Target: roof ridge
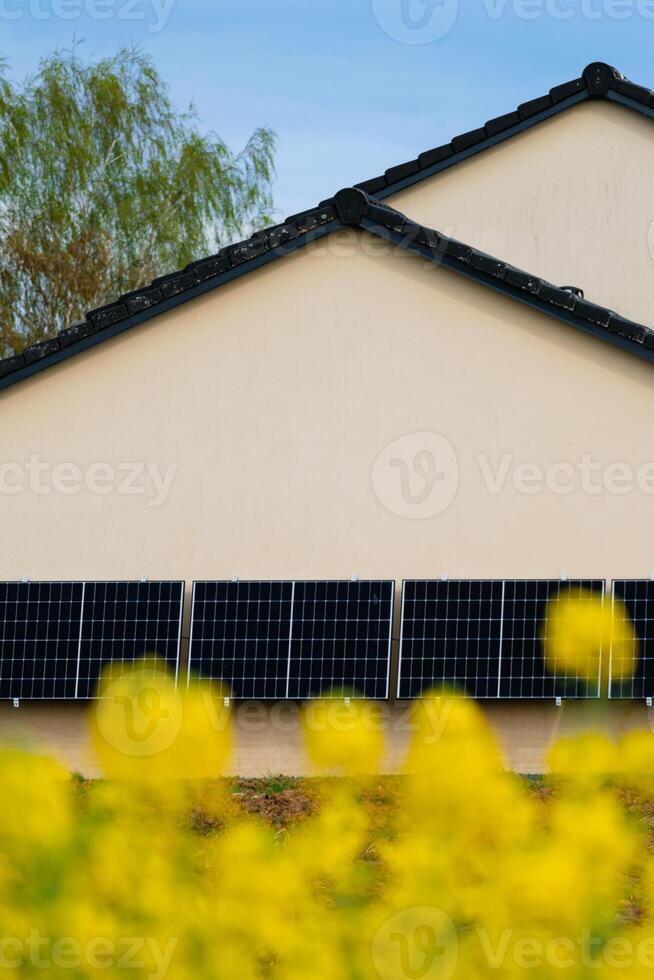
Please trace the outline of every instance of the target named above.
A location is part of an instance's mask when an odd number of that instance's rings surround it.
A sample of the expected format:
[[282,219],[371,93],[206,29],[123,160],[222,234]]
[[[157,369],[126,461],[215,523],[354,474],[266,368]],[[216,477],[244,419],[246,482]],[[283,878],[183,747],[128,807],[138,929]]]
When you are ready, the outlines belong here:
[[548,93],[522,103],[514,110],[489,120],[481,127],[455,136],[447,143],[422,152],[418,157],[387,169],[382,175],[359,182],[353,186],[379,197],[384,197],[503,141],[583,101],[600,98],[616,101],[642,111],[654,108],[654,91],[631,82],[614,67],[603,62],[595,62],[588,64],[579,77],[551,88]]
[[334,196],[334,204],[343,224],[353,225],[378,235],[381,228],[391,233],[382,235],[405,249],[425,255],[435,263],[463,274],[523,302],[547,312],[610,340],[620,338],[651,352],[647,357],[654,360],[654,329],[624,317],[612,310],[586,300],[581,289],[569,286],[559,286],[429,227],[423,226],[356,187],[342,189]]
[[[549,94],[523,103],[514,111],[487,122],[484,127],[455,137],[447,144],[422,153],[417,159],[389,169],[383,176],[359,183],[323,201],[317,206],[287,217],[283,222],[257,230],[247,238],[224,247],[215,254],[192,262],[182,269],[156,278],[149,284],[122,295],[115,301],[87,312],[85,319],[61,331],[55,336],[30,346],[20,353],[0,360],[0,389],[83,350],[296,249],[344,224],[359,223],[346,218],[345,191],[353,205],[352,192],[360,192],[380,209],[398,216],[407,224],[409,219],[381,202],[385,197],[514,135],[582,101],[593,98],[608,98],[654,117],[654,91],[634,84],[613,67],[602,62],[593,62],[586,67],[579,78],[550,89]],[[557,289],[544,281],[523,273],[527,278]],[[445,265],[455,245],[451,238],[453,244],[442,260]],[[481,257],[485,254],[470,248],[469,252]]]

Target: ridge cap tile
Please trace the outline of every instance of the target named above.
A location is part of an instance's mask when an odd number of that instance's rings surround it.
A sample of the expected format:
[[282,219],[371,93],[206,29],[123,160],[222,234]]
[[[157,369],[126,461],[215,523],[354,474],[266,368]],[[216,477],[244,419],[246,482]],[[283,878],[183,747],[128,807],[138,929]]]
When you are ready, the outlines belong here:
[[[558,112],[567,108],[561,104],[576,93],[586,93],[586,97],[606,97],[611,90],[638,105],[654,107],[654,91],[629,80],[614,67],[603,62],[591,62],[580,77],[553,87],[548,93],[522,103],[515,109],[488,120],[484,126],[455,136],[450,142],[420,153],[417,158],[387,169],[384,174],[352,185],[368,197],[365,213],[373,220],[400,233],[409,233],[430,249],[495,278],[503,278],[508,285],[537,296],[548,305],[573,311],[579,318],[598,324],[654,349],[654,330],[629,320],[502,261],[416,223],[371,195],[388,190],[407,177],[420,177],[421,172],[477,146],[481,149],[495,137],[523,124],[532,125],[540,123],[535,117],[549,109]],[[4,377],[96,333],[180,295],[200,284],[248,262],[339,218],[332,197],[311,208],[292,215],[275,225],[267,225],[253,231],[250,237],[221,248],[217,254],[199,258],[185,267],[160,276],[106,304],[88,311],[84,319],[19,353],[0,360],[0,378]]]

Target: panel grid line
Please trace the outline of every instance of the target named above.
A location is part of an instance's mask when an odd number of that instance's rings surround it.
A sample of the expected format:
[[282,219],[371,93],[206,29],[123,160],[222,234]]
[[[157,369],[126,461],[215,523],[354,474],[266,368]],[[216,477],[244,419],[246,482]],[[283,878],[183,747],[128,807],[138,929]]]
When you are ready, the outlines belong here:
[[178,672],[184,582],[53,582],[0,582],[0,698],[32,700],[89,699],[96,695],[96,686],[100,675],[110,662],[117,662],[118,668],[146,655],[155,655]]
[[600,657],[587,676],[571,677],[556,663],[545,663],[545,645],[548,638],[544,633],[548,605],[580,588],[604,597],[605,580],[476,579],[442,580],[404,580],[403,585],[398,690],[398,698],[419,697],[430,690],[436,692],[452,688],[470,697],[498,699],[592,698],[600,695]]
[[[388,696],[394,586],[393,581],[291,580],[283,582],[197,582],[194,588],[189,670],[210,681],[224,683],[233,698],[306,699],[323,696],[359,696],[381,699]],[[218,600],[212,604],[206,600],[210,595]]]
[[613,623],[615,628],[621,622],[624,628],[633,630],[636,638],[636,664],[632,660],[633,651],[629,649],[618,651],[612,637],[609,677],[609,698],[617,700],[644,700],[654,696],[654,582],[650,579],[614,579],[612,584]]

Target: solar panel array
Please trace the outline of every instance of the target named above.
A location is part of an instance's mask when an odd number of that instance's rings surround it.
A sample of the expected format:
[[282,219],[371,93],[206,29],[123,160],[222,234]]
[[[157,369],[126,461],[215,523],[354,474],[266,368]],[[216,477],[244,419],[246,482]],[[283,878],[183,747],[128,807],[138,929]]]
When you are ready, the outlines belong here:
[[0,698],[37,699],[85,699],[95,696],[97,682],[105,667],[111,662],[114,675],[126,664],[150,655],[167,664],[177,675],[179,660],[184,588],[184,582],[0,582]]
[[572,677],[545,662],[543,639],[547,606],[574,590],[585,589],[604,595],[604,580],[406,580],[403,587],[399,669],[397,694],[399,698],[415,698],[429,692],[456,689],[474,698],[507,698],[598,697],[600,692],[600,669],[588,677]]
[[189,675],[224,684],[224,692],[236,698],[309,698],[321,696],[360,696],[373,699],[388,697],[394,587],[391,581],[306,581],[256,582],[194,582],[189,657]]
[[[629,656],[629,651],[619,651],[612,648],[610,670],[609,697],[613,699],[642,699],[654,696],[654,580],[613,580],[612,585],[612,599],[622,601],[615,608],[615,616],[620,617],[629,616],[637,638],[637,660],[632,672],[632,660],[626,663],[621,659],[625,655]],[[616,628],[620,628],[619,621]]]
[[[388,698],[393,615],[394,581],[306,581],[194,582],[188,672],[225,685],[225,692],[236,698],[303,699],[329,695]],[[544,661],[546,608],[574,590],[586,589],[604,597],[604,580],[506,580],[406,580],[403,585],[397,696],[404,699],[452,688],[474,698],[537,699],[599,697],[600,689],[599,662],[586,677],[568,677],[564,668]],[[116,675],[125,665],[149,655],[165,661],[177,678],[179,669],[184,591],[184,582],[0,582],[0,698],[37,699],[92,698],[100,675],[109,668]],[[611,652],[610,698],[654,698],[654,580],[613,580],[612,598],[635,625],[640,655],[633,677],[618,642]]]

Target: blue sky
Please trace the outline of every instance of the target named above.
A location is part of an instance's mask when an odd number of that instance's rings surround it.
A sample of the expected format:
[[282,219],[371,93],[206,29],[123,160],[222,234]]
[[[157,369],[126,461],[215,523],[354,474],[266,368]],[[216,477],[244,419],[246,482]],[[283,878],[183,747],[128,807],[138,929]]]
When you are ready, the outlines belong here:
[[654,40],[654,0],[304,0],[0,0],[0,50],[9,60],[16,78],[35,69],[39,57],[57,47],[69,46],[74,35],[83,40],[88,57],[111,53],[122,43],[137,43],[154,58],[180,107],[193,99],[205,129],[215,129],[236,150],[258,124],[267,124],[276,131],[279,142],[275,202],[281,216],[313,205],[340,187],[374,175],[495,116],[575,75],[591,60],[608,60],[636,82],[654,87],[651,53]]

